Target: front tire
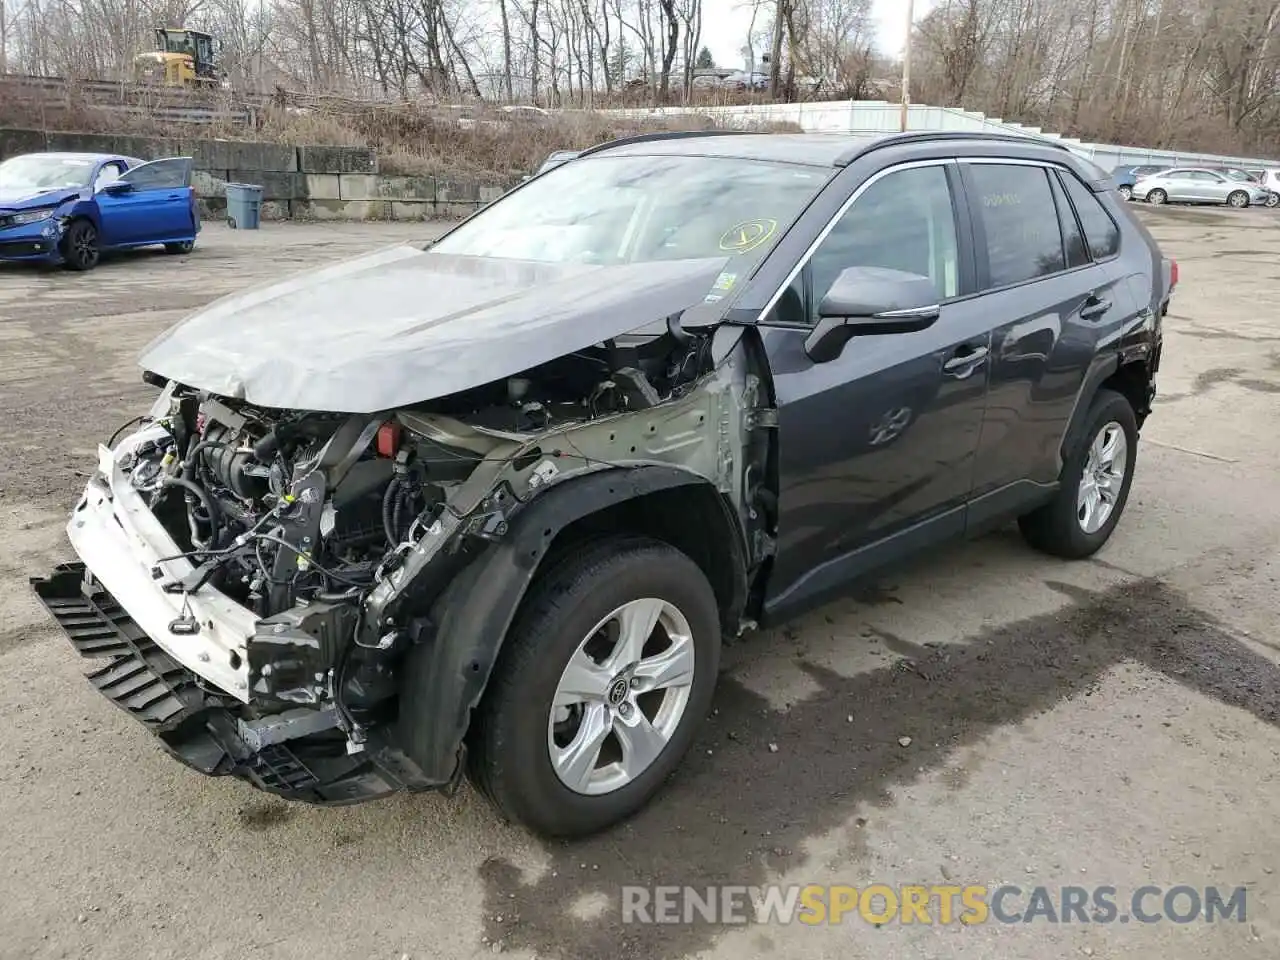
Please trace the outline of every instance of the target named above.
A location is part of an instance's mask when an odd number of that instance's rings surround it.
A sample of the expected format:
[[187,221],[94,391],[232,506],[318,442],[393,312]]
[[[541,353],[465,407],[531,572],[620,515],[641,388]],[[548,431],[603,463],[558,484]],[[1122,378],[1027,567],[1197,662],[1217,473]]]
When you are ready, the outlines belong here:
[[1024,537],[1035,548],[1052,555],[1070,559],[1081,559],[1092,555],[1107,542],[1119,521],[1127,502],[1136,463],[1138,428],[1133,408],[1123,395],[1107,388],[1098,392],[1088,413],[1085,427],[1063,466],[1059,489],[1053,500],[1035,511],[1019,518],[1019,526]]
[[1132,200],[1132,188],[1128,185],[1123,185],[1118,188],[1119,194],[1123,200],[1128,201]]
[[1153,205],[1162,205],[1166,202],[1168,198],[1165,191],[1157,188],[1150,191],[1147,196],[1148,202]]
[[172,255],[182,255],[189,254],[194,249],[194,241],[181,241],[183,242],[166,243],[164,246],[165,251]]
[[1228,195],[1227,201],[1229,205],[1237,209],[1249,206],[1249,195],[1244,191],[1235,191]]
[[77,219],[70,224],[62,241],[62,253],[64,265],[70,270],[81,272],[93,269],[99,261],[100,255],[97,230],[93,223],[86,219]]
[[710,706],[718,670],[721,624],[715,595],[702,570],[682,552],[657,540],[609,539],[578,552],[538,577],[511,629],[469,736],[468,771],[471,780],[506,817],[548,837],[580,837],[595,833],[626,818],[648,802],[683,758]]

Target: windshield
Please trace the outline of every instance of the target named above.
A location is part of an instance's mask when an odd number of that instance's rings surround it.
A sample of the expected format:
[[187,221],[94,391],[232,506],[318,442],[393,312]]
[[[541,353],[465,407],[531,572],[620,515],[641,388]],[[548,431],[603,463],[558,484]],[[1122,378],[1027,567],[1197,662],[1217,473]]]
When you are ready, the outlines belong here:
[[1228,178],[1237,181],[1252,181],[1253,178],[1244,171],[1235,169],[1230,169],[1223,171]]
[[826,181],[829,170],[735,158],[606,155],[573,160],[542,175],[498,201],[438,242],[432,249],[440,253],[561,263],[617,264],[733,256],[743,258],[748,268],[761,258]]
[[78,187],[87,186],[95,163],[90,159],[28,155],[11,158],[0,164],[0,192],[42,192],[67,187]]

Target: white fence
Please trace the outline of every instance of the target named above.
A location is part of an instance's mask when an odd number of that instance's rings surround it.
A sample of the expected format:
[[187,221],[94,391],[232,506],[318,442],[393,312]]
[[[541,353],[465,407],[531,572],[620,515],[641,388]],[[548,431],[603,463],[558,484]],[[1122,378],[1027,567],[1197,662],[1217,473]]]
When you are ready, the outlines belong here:
[[[910,105],[907,126],[912,130],[995,132],[1021,135],[1060,142],[1076,153],[1092,160],[1106,171],[1120,164],[1213,165],[1248,167],[1278,167],[1280,161],[1227,155],[1203,154],[1084,142],[1044,131],[1037,127],[1019,124],[956,108]],[[822,102],[711,107],[677,107],[609,111],[635,117],[689,114],[710,115],[731,123],[791,122],[808,132],[872,134],[897,132],[900,128],[901,105],[882,101],[828,101]]]

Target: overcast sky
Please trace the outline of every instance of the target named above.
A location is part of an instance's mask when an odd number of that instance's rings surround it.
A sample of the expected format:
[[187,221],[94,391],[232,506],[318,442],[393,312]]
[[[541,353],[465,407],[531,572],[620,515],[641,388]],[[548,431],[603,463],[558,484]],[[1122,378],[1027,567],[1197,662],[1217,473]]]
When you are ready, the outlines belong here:
[[[741,66],[744,60],[741,53],[751,21],[751,3],[747,0],[703,0],[703,38],[719,66]],[[906,33],[906,0],[872,0],[876,31],[876,45],[884,53],[895,56],[901,53]],[[927,11],[934,0],[915,0],[914,18],[918,21]],[[758,25],[768,17],[763,9],[757,20]]]

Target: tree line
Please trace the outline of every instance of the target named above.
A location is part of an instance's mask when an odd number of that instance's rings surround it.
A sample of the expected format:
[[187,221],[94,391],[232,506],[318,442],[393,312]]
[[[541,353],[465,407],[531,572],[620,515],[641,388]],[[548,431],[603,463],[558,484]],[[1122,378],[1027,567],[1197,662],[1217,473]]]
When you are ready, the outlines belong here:
[[1280,156],[1280,0],[938,0],[914,31],[912,97],[922,102],[963,107],[1088,140],[1213,152],[1238,151]]
[[[212,33],[220,42],[222,66],[234,86],[259,89],[286,86],[311,92],[373,97],[476,97],[538,103],[545,106],[588,106],[628,88],[658,104],[689,99],[697,69],[715,66],[705,42],[716,25],[705,23],[702,0],[0,0],[7,12],[0,49],[10,71],[30,74],[125,79],[137,54],[150,49],[156,26],[189,26]],[[795,90],[797,77],[820,77],[829,95],[857,96],[866,80],[871,55],[870,0],[740,0],[752,15],[749,35],[731,38],[742,54],[723,68],[746,69],[752,62],[769,74],[770,93],[782,99]]]

